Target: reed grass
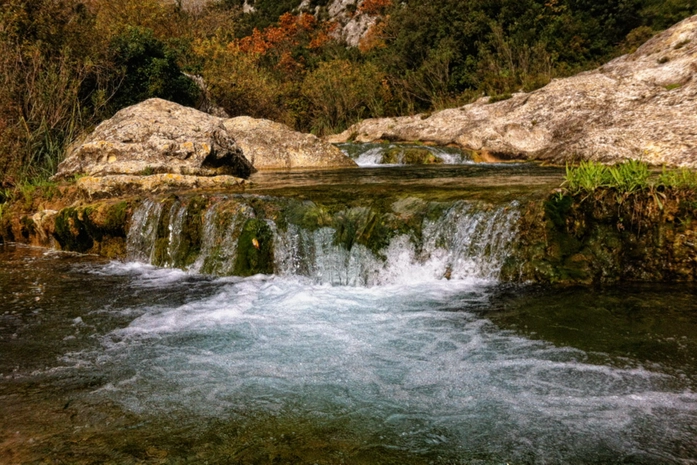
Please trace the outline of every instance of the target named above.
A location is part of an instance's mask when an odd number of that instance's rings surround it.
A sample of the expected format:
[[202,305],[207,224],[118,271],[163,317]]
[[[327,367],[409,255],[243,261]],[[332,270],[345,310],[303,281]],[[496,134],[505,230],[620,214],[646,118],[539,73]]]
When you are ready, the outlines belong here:
[[574,167],[567,165],[565,177],[562,187],[572,194],[583,193],[591,193],[599,189],[614,189],[620,194],[628,194],[660,188],[667,189],[697,189],[697,172],[687,169],[668,169],[664,167],[662,172],[658,175],[654,174],[646,163],[636,160],[630,160],[614,165],[608,166],[592,161],[584,161]]

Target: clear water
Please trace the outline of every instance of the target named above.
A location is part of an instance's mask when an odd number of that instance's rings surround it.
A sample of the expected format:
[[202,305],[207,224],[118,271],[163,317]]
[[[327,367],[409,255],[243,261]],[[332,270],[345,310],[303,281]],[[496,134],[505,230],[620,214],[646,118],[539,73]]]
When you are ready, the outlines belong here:
[[211,278],[134,263],[115,263],[6,245],[0,254],[1,320],[0,459],[3,463],[32,463],[43,460],[67,463],[409,463],[693,463],[697,458],[697,412],[696,375],[697,314],[694,307],[694,289],[652,287],[601,290],[512,288],[476,279],[445,280],[420,278],[371,287],[321,285],[300,277]]
[[[395,237],[372,281],[321,279],[323,269],[372,259],[367,255],[341,257],[341,250],[327,246],[322,254],[297,255],[291,228],[278,246],[277,255],[313,261],[315,272],[297,272],[290,258],[277,276],[217,277],[147,265],[147,252],[123,263],[6,244],[0,250],[0,463],[127,463],[476,464],[697,463],[697,315],[695,287],[654,285],[593,289],[504,285],[496,280],[496,267],[505,253],[511,217],[491,215],[475,220],[481,210],[452,209],[430,223],[435,240],[420,257],[405,238]],[[484,197],[510,203],[512,195],[538,195],[555,173],[523,165],[495,175],[490,167],[436,168],[395,172],[383,169],[360,169],[344,174],[300,174],[289,187],[290,174],[261,177],[252,193],[296,196],[357,205],[379,192],[392,203],[404,195],[441,199]],[[148,241],[132,238],[131,250],[146,250]],[[147,221],[142,220],[142,238],[147,236]],[[323,237],[306,237],[321,245]],[[170,247],[178,242],[173,232]]]

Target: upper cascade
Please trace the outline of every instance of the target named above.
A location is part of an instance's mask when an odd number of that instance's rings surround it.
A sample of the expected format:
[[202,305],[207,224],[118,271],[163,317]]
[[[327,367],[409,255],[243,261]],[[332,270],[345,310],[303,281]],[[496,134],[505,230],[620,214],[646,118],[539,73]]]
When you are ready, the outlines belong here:
[[633,53],[618,58],[597,69],[564,79],[556,79],[546,86],[531,93],[517,93],[507,100],[491,103],[487,97],[474,103],[425,115],[394,118],[369,119],[354,125],[341,134],[327,139],[335,143],[348,141],[371,142],[380,140],[433,142],[438,145],[456,144],[463,149],[504,158],[526,158],[561,163],[583,159],[612,163],[628,159],[640,159],[651,164],[697,168],[697,78],[697,16],[693,16],[655,36]]
[[429,202],[416,198],[407,198],[396,201],[385,212],[369,207],[348,207],[332,212],[312,202],[268,197],[263,198],[264,209],[259,209],[259,197],[236,195],[217,198],[190,198],[172,197],[165,201],[145,200],[133,214],[127,240],[127,259],[160,266],[178,268],[209,274],[247,276],[259,273],[266,274],[305,276],[319,283],[336,285],[369,286],[444,279],[498,279],[509,248],[515,237],[520,213],[516,202],[499,206],[469,201]]

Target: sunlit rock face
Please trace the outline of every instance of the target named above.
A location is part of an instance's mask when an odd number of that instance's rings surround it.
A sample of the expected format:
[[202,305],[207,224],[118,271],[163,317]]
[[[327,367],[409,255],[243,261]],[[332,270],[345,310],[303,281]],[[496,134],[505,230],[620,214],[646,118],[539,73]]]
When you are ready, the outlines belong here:
[[[102,123],[82,141],[71,148],[67,157],[59,166],[56,180],[86,175],[90,177],[89,184],[83,186],[90,194],[129,191],[125,187],[138,185],[138,190],[157,190],[161,187],[165,188],[210,187],[217,184],[236,185],[258,169],[353,167],[355,163],[334,146],[311,135],[299,133],[282,124],[245,117],[230,119],[219,118],[194,109],[161,99],[150,99],[120,111],[112,118]],[[144,177],[140,181],[133,177]]]
[[227,133],[221,119],[188,107],[160,99],[150,99],[119,111],[114,117],[101,123],[84,141],[72,148],[67,157],[59,166],[56,178],[65,178],[78,174],[85,174],[93,176],[118,175],[146,175],[158,173],[205,176],[232,175],[245,178],[255,171],[233,139]]
[[676,166],[697,167],[697,82],[697,16],[693,16],[654,37],[633,53],[618,58],[597,69],[568,78],[554,80],[545,87],[533,92],[514,94],[510,99],[493,103],[484,98],[472,104],[437,112],[428,117],[424,115],[366,120],[331,138],[331,142],[388,140],[395,141],[428,141],[441,145],[456,144],[465,149],[511,158],[526,158],[558,163],[586,159],[612,163],[628,159],[641,159],[650,163]]
[[344,154],[341,150],[311,134],[304,134],[293,130],[288,126],[268,120],[242,116],[223,121],[228,132],[242,150],[245,156],[257,170],[276,169],[342,167],[355,167],[356,163]]

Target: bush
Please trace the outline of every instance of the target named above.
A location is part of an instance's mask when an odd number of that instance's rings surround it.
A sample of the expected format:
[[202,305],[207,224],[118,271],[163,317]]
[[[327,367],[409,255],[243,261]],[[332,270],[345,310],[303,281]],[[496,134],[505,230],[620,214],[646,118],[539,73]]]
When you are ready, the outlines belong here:
[[344,129],[361,118],[369,116],[381,116],[385,105],[391,96],[384,75],[375,65],[353,63],[347,60],[335,60],[321,63],[316,70],[308,74],[302,86],[302,94],[308,99],[310,106],[309,112],[314,123],[312,128],[314,132],[321,134],[339,131]]
[[199,96],[199,90],[195,83],[183,74],[177,62],[178,56],[176,52],[154,37],[152,30],[139,27],[128,27],[125,31],[112,39],[110,50],[115,64],[119,69],[122,77],[122,81],[112,101],[112,105],[117,109],[134,104],[153,97],[158,97],[185,105],[194,106]]
[[233,44],[225,45],[216,38],[199,41],[194,45],[194,53],[201,59],[203,66],[201,72],[206,82],[213,100],[224,109],[231,116],[245,115],[276,120],[292,124],[293,120],[282,103],[289,86],[277,80],[273,72],[259,65],[257,56],[252,53],[245,53]]

